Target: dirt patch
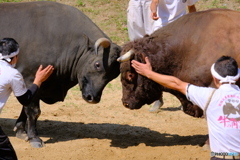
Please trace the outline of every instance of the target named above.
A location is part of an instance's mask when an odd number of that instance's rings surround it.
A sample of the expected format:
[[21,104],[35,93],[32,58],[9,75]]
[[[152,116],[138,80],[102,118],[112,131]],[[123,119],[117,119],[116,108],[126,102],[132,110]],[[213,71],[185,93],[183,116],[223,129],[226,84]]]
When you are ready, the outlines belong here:
[[86,160],[90,159],[99,160],[121,160],[126,159],[130,160],[173,159],[182,159],[180,160],[193,159],[204,160],[209,159],[210,155],[208,151],[203,151],[200,145],[206,140],[207,128],[205,120],[191,117],[183,113],[179,108],[180,103],[172,96],[166,93],[164,95],[164,105],[159,113],[152,113],[148,112],[149,106],[144,106],[138,110],[130,110],[123,107],[121,100],[120,80],[117,78],[110,83],[105,89],[100,103],[95,105],[87,104],[82,98],[77,86],[71,89],[65,101],[57,103],[53,105],[41,104],[42,113],[38,122],[39,134],[47,146],[39,149],[32,148],[28,142],[15,138],[15,134],[12,130],[16,119],[19,114],[21,107],[12,95],[1,115],[1,125],[6,133],[8,134],[20,160],[51,160],[55,159],[62,160]]

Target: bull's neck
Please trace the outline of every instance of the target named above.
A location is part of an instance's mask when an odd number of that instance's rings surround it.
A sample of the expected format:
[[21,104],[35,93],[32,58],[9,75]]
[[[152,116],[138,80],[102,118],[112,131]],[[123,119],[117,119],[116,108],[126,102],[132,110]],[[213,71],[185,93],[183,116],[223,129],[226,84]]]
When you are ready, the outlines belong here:
[[77,47],[74,48],[74,49],[63,54],[62,55],[62,56],[58,58],[59,64],[57,75],[68,75],[65,77],[71,80],[69,81],[75,82],[77,85],[77,73],[81,71],[81,67],[79,67],[80,65],[78,64],[82,62],[79,61],[86,56],[82,56],[84,55],[84,53],[81,48]]

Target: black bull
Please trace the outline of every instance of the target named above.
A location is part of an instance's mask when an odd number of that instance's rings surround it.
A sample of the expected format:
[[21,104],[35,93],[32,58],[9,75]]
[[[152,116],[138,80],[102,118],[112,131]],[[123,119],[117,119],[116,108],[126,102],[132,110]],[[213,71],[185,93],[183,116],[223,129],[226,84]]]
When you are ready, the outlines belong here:
[[[234,57],[240,66],[240,12],[223,9],[216,9],[188,14],[184,16],[164,27],[159,29],[149,36],[147,35],[142,38],[125,44],[122,48],[121,56],[118,61],[122,61],[120,67],[121,79],[123,91],[122,101],[124,106],[131,109],[139,109],[145,104],[150,104],[162,96],[162,91],[168,92],[176,96],[180,101],[183,107],[183,111],[191,116],[200,117],[203,115],[203,111],[197,106],[188,101],[184,95],[178,92],[162,86],[136,73],[135,71],[130,65],[129,59],[134,59],[144,63],[143,57],[148,56],[154,71],[164,74],[176,76],[182,80],[200,86],[210,86],[214,87],[210,70],[211,65],[222,55],[226,55]],[[126,56],[128,51],[132,52],[131,56]],[[237,84],[240,84],[238,80]]]
[[[0,38],[9,37],[13,38],[19,43],[20,47],[19,59],[17,64],[17,68],[22,74],[27,85],[30,86],[34,80],[35,74],[40,64],[44,66],[50,64],[54,66],[55,70],[48,80],[43,83],[37,95],[29,106],[24,106],[20,116],[16,124],[15,129],[17,132],[17,137],[23,138],[27,138],[33,147],[42,147],[43,145],[41,140],[37,134],[36,121],[40,114],[39,99],[48,104],[52,104],[58,101],[63,101],[69,89],[77,84],[79,84],[83,99],[90,103],[99,103],[103,90],[107,83],[119,75],[119,64],[116,60],[120,55],[121,47],[111,42],[110,40],[89,18],[76,8],[58,3],[52,2],[30,2],[28,3],[4,3],[0,4],[0,15],[1,19],[0,24]],[[25,133],[26,121],[28,122],[27,135]]]

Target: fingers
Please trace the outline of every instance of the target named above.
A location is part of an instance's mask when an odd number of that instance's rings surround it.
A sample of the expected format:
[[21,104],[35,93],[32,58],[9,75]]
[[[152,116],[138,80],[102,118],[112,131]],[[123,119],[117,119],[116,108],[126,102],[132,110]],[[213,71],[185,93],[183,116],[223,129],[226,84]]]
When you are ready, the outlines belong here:
[[152,19],[154,20],[158,20],[159,18],[156,13],[152,13]]
[[[40,71],[49,72],[49,71],[53,71],[54,68],[53,67],[52,65],[49,65],[43,69],[42,69],[43,68],[41,64],[38,70],[40,70]],[[41,69],[40,69],[41,68]]]
[[52,65],[49,65],[44,69],[48,72],[52,72],[54,69]]
[[135,68],[135,69],[138,73],[140,66],[143,64],[135,60],[132,60],[132,67]]
[[52,65],[49,65],[44,69],[48,77],[49,76],[52,74],[52,73],[54,69]]
[[145,60],[146,64],[150,64],[150,62],[148,58],[149,57],[145,57]]
[[146,76],[147,73],[152,70],[152,68],[149,60],[148,57],[145,57],[145,62],[147,63],[141,63],[135,60],[133,60],[131,61],[131,65],[135,70],[136,72],[144,76]]
[[43,66],[41,65],[40,65],[37,71],[38,72],[40,72],[42,70]]
[[137,68],[137,64],[138,62],[134,60],[130,61],[132,62],[132,67],[136,69]]
[[39,74],[43,76],[47,76],[47,77],[51,75],[54,69],[52,65],[49,65],[43,69],[43,67],[44,66],[40,65],[37,71],[37,74]]
[[138,74],[141,69],[141,66],[142,68],[144,64],[139,62],[135,60],[132,60],[132,66],[136,71]]
[[151,19],[156,20],[160,19],[158,18],[160,17],[154,17]]
[[[132,60],[131,62],[133,67],[136,68],[134,67],[140,66],[144,63],[139,62],[135,60]],[[149,64],[150,63],[147,57],[145,57],[146,65],[148,63]]]
[[43,67],[44,66],[40,65],[36,73],[35,78],[33,83],[37,85],[39,87],[41,86],[42,82],[43,82],[48,79],[51,74],[52,74],[54,69],[52,65],[48,65],[47,67],[43,69]]

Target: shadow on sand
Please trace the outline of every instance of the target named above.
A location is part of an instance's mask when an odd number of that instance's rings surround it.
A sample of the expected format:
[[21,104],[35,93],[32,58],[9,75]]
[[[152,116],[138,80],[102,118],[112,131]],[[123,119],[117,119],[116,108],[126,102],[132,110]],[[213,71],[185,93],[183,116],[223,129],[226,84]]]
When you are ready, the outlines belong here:
[[[207,139],[207,135],[198,135],[180,136],[176,134],[160,133],[145,127],[115,124],[105,123],[90,123],[86,124],[78,122],[70,122],[54,121],[47,120],[43,121],[38,121],[38,129],[40,137],[50,137],[45,143],[54,143],[63,141],[67,141],[77,139],[92,138],[103,139],[107,139],[111,140],[111,147],[127,148],[131,146],[136,146],[143,142],[147,146],[163,146],[186,145],[202,145],[205,141]],[[15,136],[15,134],[12,130],[16,120],[14,119],[10,119],[0,118],[0,124],[5,133],[9,136]]]

